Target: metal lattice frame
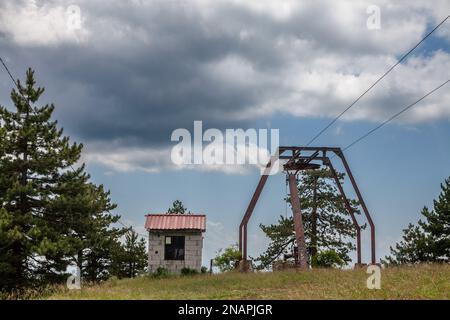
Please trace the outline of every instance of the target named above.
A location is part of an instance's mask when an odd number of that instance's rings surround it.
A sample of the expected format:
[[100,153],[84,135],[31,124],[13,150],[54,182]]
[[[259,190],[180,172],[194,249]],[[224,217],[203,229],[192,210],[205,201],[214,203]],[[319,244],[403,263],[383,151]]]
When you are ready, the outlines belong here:
[[[285,170],[295,170],[296,172],[308,169],[315,169],[323,165],[329,168],[344,202],[344,204],[352,220],[356,233],[357,264],[361,266],[361,227],[356,219],[354,212],[340,182],[336,171],[327,153],[331,153],[338,157],[341,161],[349,178],[370,228],[371,256],[371,263],[376,264],[375,233],[375,226],[359,189],[345,157],[341,149],[333,147],[312,147],[290,146],[283,146],[278,148],[278,159],[287,161],[284,165]],[[268,174],[263,174],[260,179],[239,227],[239,247],[242,257],[244,266],[248,266],[247,255],[247,226],[257,202],[265,185],[269,176]],[[272,158],[266,166],[267,170],[271,168],[276,158]]]

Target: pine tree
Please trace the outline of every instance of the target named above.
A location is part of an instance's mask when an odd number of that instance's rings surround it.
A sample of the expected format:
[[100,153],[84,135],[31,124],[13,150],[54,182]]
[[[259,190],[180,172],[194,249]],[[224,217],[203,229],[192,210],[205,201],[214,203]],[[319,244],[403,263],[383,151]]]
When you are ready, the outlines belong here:
[[13,89],[10,95],[16,110],[10,110],[0,105],[0,249],[0,290],[10,290],[64,279],[67,266],[80,249],[86,248],[86,242],[92,247],[94,242],[93,235],[108,228],[110,223],[117,221],[119,217],[106,213],[116,206],[109,201],[109,193],[104,191],[102,186],[96,186],[89,182],[89,175],[85,173],[84,165],[74,170],[72,166],[79,160],[83,144],[70,143],[69,138],[63,135],[63,130],[57,128],[57,122],[51,119],[54,108],[53,104],[37,107],[36,103],[45,90],[40,87],[35,87],[34,72],[29,68],[26,73],[26,81],[24,85],[17,81],[18,89]]
[[172,205],[168,210],[167,213],[172,214],[185,214],[187,209],[186,208],[180,200],[175,200]]
[[[115,228],[110,226],[118,221],[120,217],[112,215],[108,211],[114,206],[110,206],[108,197],[109,193],[104,192],[102,186],[96,188],[92,185],[93,193],[90,199],[91,206],[86,208],[76,220],[71,229],[75,240],[73,244],[73,261],[80,269],[82,278],[86,281],[91,282],[98,282],[106,279],[110,276],[114,249],[116,247],[120,237],[125,233],[126,229],[122,228]],[[107,207],[107,212],[102,211]],[[98,205],[93,205],[94,201]]]
[[450,178],[447,178],[441,186],[441,192],[437,200],[434,200],[433,206],[434,210],[430,211],[426,206],[422,209],[421,214],[426,220],[419,220],[418,225],[409,224],[408,228],[404,229],[403,240],[395,245],[395,248],[390,247],[391,255],[386,257],[383,262],[387,264],[409,264],[423,262],[427,262],[450,261]]
[[133,229],[129,229],[125,235],[125,242],[116,246],[113,256],[113,263],[112,274],[120,278],[126,277],[133,278],[140,274],[146,273],[148,259],[145,240],[141,237],[139,240],[139,236]]
[[434,200],[433,205],[434,210],[430,211],[425,207],[421,214],[426,218],[426,222],[419,221],[419,223],[425,232],[429,234],[431,251],[434,259],[437,260],[443,260],[450,261],[450,177],[448,177],[441,186],[441,192],[437,200]]
[[[84,280],[88,282],[96,282],[107,279],[110,274],[110,270],[112,262],[112,253],[120,238],[126,231],[126,229],[113,227],[111,226],[118,222],[120,217],[109,212],[116,207],[110,203],[109,192],[104,191],[103,186],[97,186],[89,182],[89,175],[84,174],[80,174],[77,179],[72,179],[71,184],[68,184],[69,190],[63,190],[65,195],[70,194],[70,197],[66,197],[58,204],[57,209],[60,213],[66,211],[68,218],[66,222],[67,232],[67,236],[71,245],[71,263],[76,265],[80,270],[81,275]],[[84,171],[84,165],[79,169]],[[71,195],[69,189],[73,192]]]
[[407,228],[403,230],[403,240],[395,245],[396,248],[390,247],[390,249],[392,256],[387,256],[382,262],[386,264],[398,265],[399,264],[406,264],[420,262],[433,261],[433,257],[430,253],[429,246],[429,239],[420,226],[416,226],[410,223]]
[[[306,171],[300,176],[298,187],[301,205],[301,209],[305,232],[305,237],[310,257],[316,256],[322,250],[334,250],[345,263],[351,262],[349,254],[355,248],[352,239],[357,235],[349,214],[345,208],[343,199],[337,189],[331,172],[326,169]],[[267,268],[274,261],[280,258],[283,254],[288,257],[293,255],[295,241],[293,216],[287,217],[281,216],[276,224],[266,225],[261,224],[260,227],[270,240],[267,250],[256,259],[259,264],[258,268]],[[358,202],[354,200],[349,200],[355,214],[359,214],[357,208]],[[344,174],[338,173],[339,180],[343,183]],[[286,201],[290,202],[289,196]]]

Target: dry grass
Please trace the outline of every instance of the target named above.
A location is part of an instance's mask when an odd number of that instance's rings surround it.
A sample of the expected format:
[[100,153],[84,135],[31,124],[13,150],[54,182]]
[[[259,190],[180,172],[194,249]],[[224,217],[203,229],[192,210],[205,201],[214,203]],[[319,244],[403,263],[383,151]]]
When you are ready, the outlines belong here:
[[419,266],[386,268],[382,270],[381,290],[369,290],[366,286],[367,275],[365,269],[351,270],[334,270],[288,271],[272,273],[256,273],[250,274],[230,273],[215,275],[201,275],[189,277],[173,277],[165,279],[156,279],[148,277],[120,280],[111,280],[100,285],[82,288],[78,291],[61,290],[48,298],[53,299],[450,299],[450,265],[419,265]]

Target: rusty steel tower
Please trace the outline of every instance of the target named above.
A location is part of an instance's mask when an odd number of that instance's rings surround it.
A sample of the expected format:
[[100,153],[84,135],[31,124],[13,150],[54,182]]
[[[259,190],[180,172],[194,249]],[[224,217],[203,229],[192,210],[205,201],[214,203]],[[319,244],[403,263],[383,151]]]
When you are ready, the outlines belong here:
[[[349,214],[356,232],[356,243],[357,265],[362,266],[361,249],[361,227],[356,218],[353,210],[343,188],[331,159],[337,157],[341,162],[354,190],[365,217],[369,225],[370,229],[371,264],[376,264],[375,233],[375,226],[356,182],[344,155],[341,148],[333,147],[285,146],[278,147],[278,157],[273,157],[266,166],[267,170],[271,169],[278,158],[281,161],[286,161],[283,165],[283,171],[287,176],[291,197],[291,203],[293,212],[295,235],[297,244],[296,257],[296,263],[299,268],[307,268],[307,253],[304,234],[300,203],[297,186],[296,175],[303,170],[313,170],[318,169],[323,166],[329,168],[338,189],[343,199],[345,207]],[[246,210],[239,227],[239,248],[242,258],[241,265],[241,269],[245,271],[249,269],[249,262],[247,259],[247,248],[248,244],[247,233],[247,226],[257,202],[269,176],[267,171],[262,174],[255,191]]]

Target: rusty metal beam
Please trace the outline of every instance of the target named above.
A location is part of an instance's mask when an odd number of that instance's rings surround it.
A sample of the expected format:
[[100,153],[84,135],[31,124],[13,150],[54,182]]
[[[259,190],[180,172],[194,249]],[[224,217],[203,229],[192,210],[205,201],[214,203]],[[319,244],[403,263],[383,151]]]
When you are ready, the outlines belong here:
[[356,194],[359,202],[362,208],[370,227],[371,249],[371,263],[376,265],[376,259],[375,236],[375,226],[366,205],[351,171],[350,168],[342,151],[339,148],[339,152],[335,152],[340,158],[349,177]]
[[[310,156],[299,156],[294,159],[303,160],[307,160],[311,158]],[[316,161],[314,160],[323,161],[325,158],[321,156],[317,156],[310,160],[311,161]],[[284,160],[288,159],[292,159],[292,156],[284,155],[286,156],[280,156],[279,159]]]
[[314,160],[315,158],[316,160],[316,158],[319,153],[319,151],[314,152],[312,155],[311,155],[306,158],[307,159],[302,160],[305,164],[310,162]]
[[287,171],[297,171],[294,173],[298,173],[298,171],[303,170],[312,170],[320,168],[320,164],[310,163],[298,162],[294,162],[288,165],[287,164],[283,166],[284,170]]
[[356,235],[357,239],[356,243],[357,259],[357,264],[360,265],[362,264],[361,255],[361,228],[358,223],[356,219],[352,208],[345,193],[336,171],[329,158],[325,158],[328,159],[324,161],[324,164],[329,167],[334,179],[337,186],[344,201],[345,206],[347,210],[351,217],[353,223],[356,230]]
[[268,175],[262,175],[259,181],[255,191],[248,206],[240,225],[239,230],[239,249],[241,253],[243,261],[247,261],[247,223],[254,209],[262,191],[268,178]]
[[281,146],[277,149],[279,149],[280,153],[286,151],[290,150],[299,151],[324,151],[339,152],[341,149],[337,147],[313,147],[295,146]]
[[308,259],[305,239],[303,222],[302,219],[301,210],[296,177],[294,174],[288,174],[289,185],[290,191],[290,197],[294,220],[294,226],[297,245],[298,251],[298,259],[299,267],[304,269],[308,268]]
[[284,158],[282,159],[288,159],[288,160],[284,165],[284,166],[288,166],[295,162],[295,160],[300,158],[300,151],[292,151],[292,154],[290,156],[281,156],[280,154],[279,159],[282,157]]
[[[275,158],[273,156],[269,161],[265,169],[268,171],[263,173],[261,176],[255,191],[239,226],[239,250],[241,254],[241,257],[244,262],[244,265],[246,265],[247,257],[247,225],[262,191],[269,176],[269,172],[271,167],[275,162]],[[284,152],[279,150],[277,153],[278,156]]]

